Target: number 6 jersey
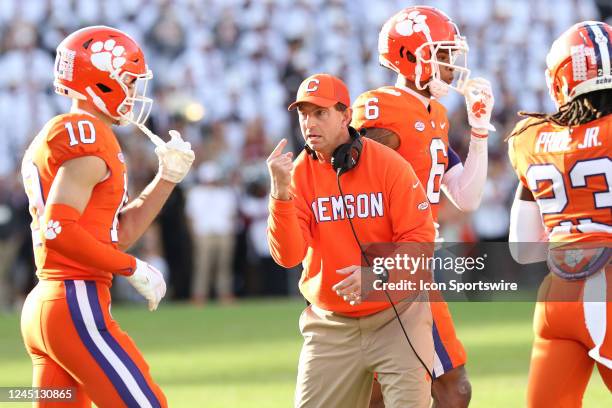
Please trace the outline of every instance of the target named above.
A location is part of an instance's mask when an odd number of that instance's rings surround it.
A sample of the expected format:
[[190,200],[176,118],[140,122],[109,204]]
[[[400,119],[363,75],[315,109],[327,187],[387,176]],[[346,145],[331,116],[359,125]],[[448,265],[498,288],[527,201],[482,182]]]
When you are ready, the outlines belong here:
[[[29,208],[32,219],[31,228],[38,278],[49,280],[80,279],[95,280],[110,285],[112,278],[112,272],[99,270],[83,265],[48,248],[43,243],[43,236],[48,240],[61,233],[61,225],[40,225],[44,219],[45,204],[55,177],[61,165],[65,162],[79,157],[96,156],[105,161],[108,171],[106,178],[95,186],[88,203],[79,220],[78,224],[100,242],[116,248],[118,240],[118,215],[127,198],[127,177],[126,168],[120,146],[110,127],[94,116],[84,113],[70,113],[57,116],[45,125],[27,149],[22,164],[22,175],[25,188],[29,201]],[[74,242],[75,246],[79,247],[79,242]]]
[[550,240],[554,242],[608,241],[612,232],[612,166],[610,138],[612,115],[608,115],[597,120],[573,128],[561,127],[548,122],[525,128],[538,119],[529,118],[518,123],[515,130],[527,129],[509,140],[509,152],[510,160],[522,184],[531,191],[539,206]]
[[410,163],[425,191],[431,206],[433,218],[437,222],[437,217],[442,177],[449,167],[448,124],[446,110],[443,105],[434,100],[429,101],[429,109],[415,96],[398,87],[387,86],[368,91],[360,95],[353,105],[352,125],[357,129],[366,128],[381,128],[391,130],[398,136],[400,143],[397,152]]

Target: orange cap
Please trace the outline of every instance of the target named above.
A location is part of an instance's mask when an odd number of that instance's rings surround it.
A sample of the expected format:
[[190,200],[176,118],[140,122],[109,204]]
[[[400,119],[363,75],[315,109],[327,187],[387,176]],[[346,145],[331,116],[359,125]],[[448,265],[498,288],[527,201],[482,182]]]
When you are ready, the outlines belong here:
[[300,102],[309,102],[321,107],[331,107],[337,103],[341,103],[348,107],[352,106],[351,105],[349,92],[344,82],[337,77],[327,74],[316,74],[309,77],[302,82],[298,90],[296,97],[296,101],[289,105],[288,110],[294,110]]

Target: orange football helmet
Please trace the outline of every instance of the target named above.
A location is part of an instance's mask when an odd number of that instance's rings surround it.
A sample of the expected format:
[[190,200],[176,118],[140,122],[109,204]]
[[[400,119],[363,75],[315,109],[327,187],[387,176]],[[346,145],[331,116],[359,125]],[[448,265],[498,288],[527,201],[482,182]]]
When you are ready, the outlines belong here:
[[138,126],[143,126],[151,110],[153,100],[146,96],[147,83],[153,75],[146,65],[144,55],[140,47],[131,37],[119,30],[104,26],[91,26],[79,30],[66,37],[58,46],[54,72],[54,87],[58,94],[90,102],[99,110],[121,124],[133,123]]
[[550,94],[557,107],[561,106],[569,102],[579,95],[602,89],[612,88],[612,66],[611,62],[612,48],[612,27],[606,23],[594,21],[586,21],[575,24],[554,41],[546,58],[546,78]]
[[[470,71],[467,67],[467,58],[468,46],[464,37],[460,35],[458,28],[454,22],[443,12],[433,7],[423,6],[413,6],[402,10],[390,18],[383,26],[380,33],[378,42],[379,60],[382,65],[402,75],[416,84],[418,89],[430,88],[431,94],[435,97],[444,96],[450,87],[463,94],[463,87],[469,77]],[[450,85],[441,80],[439,66],[448,66],[460,74],[456,81],[456,85]],[[442,50],[448,51],[449,57],[449,63],[437,60],[437,53]],[[460,55],[464,57],[462,63],[458,64]]]

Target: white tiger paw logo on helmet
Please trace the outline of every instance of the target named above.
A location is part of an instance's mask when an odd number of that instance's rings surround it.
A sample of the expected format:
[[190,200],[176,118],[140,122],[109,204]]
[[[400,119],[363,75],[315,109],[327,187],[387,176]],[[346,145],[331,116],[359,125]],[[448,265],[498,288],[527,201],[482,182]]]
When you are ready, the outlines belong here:
[[395,29],[398,34],[405,36],[410,36],[414,33],[419,32],[428,32],[429,28],[426,23],[427,16],[420,14],[418,10],[414,10],[407,14],[403,14],[398,20],[402,20],[396,23]]
[[45,238],[48,240],[52,240],[54,239],[61,233],[62,229],[61,225],[60,225],[59,221],[49,220],[47,224],[47,227],[45,233]]
[[120,45],[116,45],[116,40],[110,39],[104,42],[100,41],[94,42],[91,46],[91,50],[92,54],[90,58],[93,65],[98,69],[105,72],[111,72],[119,68],[125,64],[127,59],[122,56],[125,54],[125,48]]

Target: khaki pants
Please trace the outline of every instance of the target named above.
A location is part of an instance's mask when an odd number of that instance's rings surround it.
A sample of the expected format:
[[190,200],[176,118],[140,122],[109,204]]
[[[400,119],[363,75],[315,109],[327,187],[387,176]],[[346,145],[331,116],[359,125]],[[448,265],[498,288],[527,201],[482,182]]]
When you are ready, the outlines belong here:
[[[392,308],[361,318],[349,318],[311,306],[304,310],[300,318],[300,328],[304,341],[299,362],[295,399],[295,408],[360,408],[369,406],[374,371],[378,374],[378,380],[381,384],[386,408],[425,408],[430,406],[431,385],[427,373],[411,349],[403,333]],[[399,303],[396,308],[413,345],[431,372],[434,352],[432,333],[432,318],[428,302]]]
[[[197,236],[196,241],[196,257],[194,278],[192,295],[196,298],[207,299],[210,295],[211,278],[214,276],[215,289],[218,297],[222,298],[232,296],[233,292],[232,286],[233,282],[232,260],[234,244],[234,237],[230,234],[217,235],[212,233],[211,235]],[[216,271],[212,268],[216,265]]]

